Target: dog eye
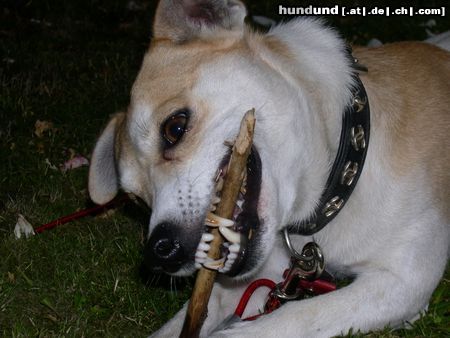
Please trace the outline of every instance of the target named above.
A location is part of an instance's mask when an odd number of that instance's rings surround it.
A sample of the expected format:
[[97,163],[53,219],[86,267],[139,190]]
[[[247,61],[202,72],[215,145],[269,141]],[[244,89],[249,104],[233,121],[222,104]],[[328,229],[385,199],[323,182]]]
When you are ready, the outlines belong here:
[[177,112],[165,120],[162,126],[161,132],[164,139],[167,147],[171,147],[181,140],[187,129],[188,116],[189,114],[187,110],[182,110]]

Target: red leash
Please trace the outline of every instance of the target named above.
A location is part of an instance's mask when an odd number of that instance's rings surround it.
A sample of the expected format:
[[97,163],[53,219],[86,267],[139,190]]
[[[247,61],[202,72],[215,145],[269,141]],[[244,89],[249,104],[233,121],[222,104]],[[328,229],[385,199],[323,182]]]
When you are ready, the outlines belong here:
[[118,206],[130,200],[129,196],[125,194],[103,205],[99,205],[94,207],[78,211],[69,215],[60,218],[52,221],[39,227],[33,230],[36,233],[41,233],[45,231],[78,219],[91,215],[96,215]]
[[[233,315],[241,318],[251,297],[256,290],[261,287],[266,287],[270,289],[269,295],[263,313],[248,317],[242,320],[249,321],[254,320],[262,315],[270,313],[277,309],[282,305],[282,301],[274,295],[274,291],[277,286],[277,284],[271,280],[267,279],[258,279],[251,283],[244,292]],[[303,291],[302,296],[309,296],[318,295],[334,291],[336,290],[336,286],[333,282],[323,279],[318,279],[314,281],[299,280],[298,288]],[[286,272],[284,274],[286,277]]]
[[[276,287],[276,283],[271,280],[267,279],[258,279],[250,284],[244,292],[236,309],[234,313],[237,316],[241,318],[250,299],[253,294],[258,288],[262,287],[266,287],[272,290]],[[246,318],[245,320],[253,320],[260,316],[260,314],[258,315]]]

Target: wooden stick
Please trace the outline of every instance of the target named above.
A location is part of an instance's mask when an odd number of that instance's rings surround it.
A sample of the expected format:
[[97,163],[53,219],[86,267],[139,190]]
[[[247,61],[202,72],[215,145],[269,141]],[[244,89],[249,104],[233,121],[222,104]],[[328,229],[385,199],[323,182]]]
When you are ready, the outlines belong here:
[[[236,201],[242,184],[246,169],[247,159],[251,150],[255,124],[255,110],[253,109],[247,112],[242,120],[240,130],[232,150],[228,169],[224,178],[224,183],[221,195],[221,200],[218,205],[215,213],[219,216],[228,219],[232,219]],[[210,270],[202,267],[198,272],[188,308],[180,338],[194,338],[198,337],[202,326],[207,316],[207,309],[208,303],[217,273],[217,271]],[[213,228],[211,232],[214,236],[208,255],[212,259],[216,260],[220,258],[220,247],[223,241],[222,236],[217,228]]]

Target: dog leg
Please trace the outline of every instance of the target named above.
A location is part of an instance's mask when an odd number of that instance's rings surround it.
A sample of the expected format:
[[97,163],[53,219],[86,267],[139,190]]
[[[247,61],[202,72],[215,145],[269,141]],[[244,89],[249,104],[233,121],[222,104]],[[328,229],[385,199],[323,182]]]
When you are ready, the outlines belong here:
[[358,277],[348,286],[331,293],[304,300],[288,302],[279,309],[252,322],[239,322],[222,331],[215,333],[211,337],[276,337],[280,336],[293,337],[329,337],[346,333],[351,329],[364,332],[389,326],[394,327],[400,326],[412,320],[422,310],[426,307],[432,292],[438,283],[445,268],[447,257],[446,237],[438,238],[429,233],[412,241],[406,240],[402,245],[398,245],[395,250],[380,252],[377,257],[354,265],[353,269]]
[[223,337],[275,337],[279,336],[294,337],[330,337],[341,334],[345,334],[352,328],[357,328],[365,332],[373,328],[378,328],[388,325],[400,325],[404,318],[412,318],[419,308],[424,307],[427,297],[422,296],[422,301],[419,305],[413,292],[402,286],[397,286],[403,283],[402,279],[387,272],[378,271],[361,277],[349,286],[338,291],[311,299],[291,302],[284,305],[279,309],[253,322],[238,322],[231,327],[212,336],[216,338]]

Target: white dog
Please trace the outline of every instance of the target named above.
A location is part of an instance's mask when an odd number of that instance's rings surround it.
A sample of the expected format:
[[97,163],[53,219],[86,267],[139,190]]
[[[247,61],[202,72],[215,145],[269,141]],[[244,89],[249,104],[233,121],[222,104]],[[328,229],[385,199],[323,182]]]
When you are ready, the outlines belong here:
[[[99,139],[93,154],[89,184],[91,198],[98,203],[105,203],[115,196],[119,187],[141,197],[152,209],[146,258],[154,268],[176,275],[191,275],[199,265],[215,267],[222,273],[213,290],[208,313],[201,335],[219,337],[327,337],[346,333],[352,328],[363,332],[388,326],[398,326],[412,319],[425,308],[445,269],[449,253],[450,195],[450,54],[434,46],[422,43],[397,43],[370,49],[356,49],[353,54],[359,61],[353,61],[340,36],[317,20],[299,19],[274,27],[266,34],[255,33],[244,26],[245,8],[238,0],[161,0],[154,24],[154,38],[132,90],[129,112],[115,115]],[[290,254],[282,242],[281,230],[289,227],[294,248],[301,249],[305,243],[313,241],[322,249],[328,271],[338,276],[355,277],[351,284],[336,291],[305,300],[288,302],[275,311],[250,322],[239,322],[220,330],[214,330],[233,310],[249,281],[261,277],[281,281],[283,270],[289,266]],[[215,219],[209,212],[217,202],[216,189],[220,185],[229,154],[228,142],[234,140],[244,113],[254,107],[256,111],[256,129],[247,182],[233,220]],[[224,259],[217,263],[204,259],[210,237],[206,234],[205,217],[208,224],[218,223],[228,243],[223,247]],[[334,172],[341,136],[350,137],[346,152],[361,152],[358,159],[348,161],[344,172]],[[174,337],[180,333],[185,313],[185,308],[153,336]],[[256,314],[264,304],[267,292],[258,293],[247,309],[247,314]],[[347,129],[342,117],[348,112],[358,118],[360,111],[367,119]],[[346,188],[343,193],[327,200],[327,193]],[[358,79],[358,73],[367,93],[368,103]],[[370,108],[370,139],[367,120]],[[341,179],[329,184],[335,176]]]

